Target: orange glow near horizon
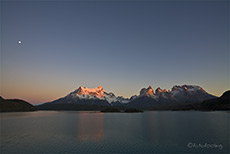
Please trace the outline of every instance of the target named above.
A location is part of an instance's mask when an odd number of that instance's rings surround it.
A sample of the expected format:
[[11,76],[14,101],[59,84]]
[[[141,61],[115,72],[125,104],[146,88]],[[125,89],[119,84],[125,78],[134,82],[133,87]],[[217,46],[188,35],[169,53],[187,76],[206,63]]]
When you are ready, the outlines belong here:
[[[1,88],[1,96],[5,99],[22,99],[29,102],[33,104],[38,104],[51,101],[59,98],[62,97],[68,93],[64,93],[63,95],[63,91],[56,89],[54,89],[42,87],[31,88],[27,86],[22,87],[24,88],[19,88],[15,86],[16,87],[7,87]],[[21,87],[20,85],[19,87]]]
[[[31,83],[24,84],[21,82],[12,82],[11,84],[3,83],[2,82],[1,87],[0,96],[1,96],[6,99],[14,99],[14,98],[18,99],[22,99],[32,104],[39,104],[47,102],[52,101],[65,96],[77,88],[75,88],[76,86],[68,84],[64,85],[66,83],[58,84],[51,84],[45,83],[29,84]],[[114,88],[107,89],[104,91],[108,92],[112,92],[117,96],[122,96],[126,98],[129,98],[134,95],[139,95],[139,93],[140,89],[144,87],[145,86],[141,87],[128,89],[120,88],[122,89]],[[225,85],[227,87],[220,87],[213,89],[210,88],[216,85],[212,85],[210,86],[205,86],[207,87],[202,86],[207,92],[211,94],[216,96],[220,96],[227,90],[228,90],[227,86]],[[153,86],[156,87],[158,86]]]

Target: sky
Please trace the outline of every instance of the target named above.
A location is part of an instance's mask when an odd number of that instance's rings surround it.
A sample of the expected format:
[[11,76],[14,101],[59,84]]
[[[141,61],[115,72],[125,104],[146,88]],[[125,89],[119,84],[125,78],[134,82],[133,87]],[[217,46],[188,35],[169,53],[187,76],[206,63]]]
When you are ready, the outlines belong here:
[[160,87],[164,89],[170,89],[175,85],[198,85],[204,88],[208,93],[218,96],[230,88],[229,71],[229,0],[198,0],[194,1],[186,0],[165,0],[161,1],[153,0],[139,1],[128,0],[124,1],[114,0],[77,1],[73,0],[69,1],[37,1],[33,0],[21,1],[3,1],[1,3],[1,57],[0,61],[1,67],[1,84],[0,95],[5,98],[18,98],[26,100],[34,104],[38,104],[54,100],[64,96],[81,86],[85,87],[94,88],[100,85],[108,92],[112,92],[117,96],[129,97],[136,94],[143,88],[151,85],[153,89]]

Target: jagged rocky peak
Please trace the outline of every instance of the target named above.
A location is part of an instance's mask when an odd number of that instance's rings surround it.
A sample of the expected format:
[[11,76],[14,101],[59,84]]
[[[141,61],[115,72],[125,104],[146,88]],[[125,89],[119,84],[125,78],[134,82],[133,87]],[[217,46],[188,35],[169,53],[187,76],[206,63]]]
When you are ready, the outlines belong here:
[[154,95],[154,94],[153,90],[151,86],[147,87],[149,88],[142,88],[140,92],[140,96],[144,96],[142,95],[149,96]]
[[173,87],[171,92],[174,96],[180,94],[199,94],[208,95],[208,94],[204,89],[199,86],[193,85],[184,85],[180,86],[175,86]]
[[147,88],[142,88],[140,92],[140,95],[137,97],[146,96],[150,96],[152,97],[159,96],[157,97],[162,96],[166,96],[166,94],[175,95],[173,96],[181,95],[181,96],[185,94],[202,94],[206,95],[208,93],[199,86],[193,85],[182,85],[180,86],[176,85],[172,87],[172,90],[161,89],[159,86],[155,91],[155,94],[153,91],[151,86],[150,86]]
[[88,95],[95,96],[99,98],[105,97],[104,96],[104,91],[102,87],[100,86],[99,86],[96,88],[89,88],[80,86],[76,91],[75,91],[77,95],[86,95],[84,96]]
[[166,89],[162,90],[159,86],[155,91],[156,94],[159,94],[163,92],[168,92]]
[[177,86],[173,86],[172,91],[187,91],[191,92],[200,91],[204,91],[203,88],[199,87],[201,86],[191,85],[185,85],[179,86],[175,85]]
[[155,93],[159,93],[163,92],[163,91],[159,86],[155,91]]
[[105,92],[104,93],[105,95],[111,97],[116,97],[114,93],[110,92],[109,93]]

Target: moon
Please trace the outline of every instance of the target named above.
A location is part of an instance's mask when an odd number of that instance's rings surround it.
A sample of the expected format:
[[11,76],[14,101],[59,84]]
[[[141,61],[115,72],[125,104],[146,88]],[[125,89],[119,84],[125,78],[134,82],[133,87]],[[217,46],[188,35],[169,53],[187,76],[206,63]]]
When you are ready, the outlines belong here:
[[17,42],[20,44],[23,42],[20,40]]

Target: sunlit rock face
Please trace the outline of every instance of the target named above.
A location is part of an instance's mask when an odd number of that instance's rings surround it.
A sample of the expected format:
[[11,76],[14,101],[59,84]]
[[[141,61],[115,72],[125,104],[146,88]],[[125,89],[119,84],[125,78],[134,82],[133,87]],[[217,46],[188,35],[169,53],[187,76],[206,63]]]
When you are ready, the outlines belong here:
[[92,102],[97,105],[96,103],[98,100],[106,102],[111,104],[111,103],[115,102],[124,103],[128,103],[129,101],[129,99],[124,98],[120,96],[116,97],[112,92],[105,92],[102,86],[99,86],[95,88],[91,88],[85,87],[80,86],[80,87],[66,96],[58,100],[58,102],[65,103],[65,102],[76,103],[87,101],[88,102]]
[[165,90],[167,89],[162,90],[159,86],[155,91],[155,94],[158,95],[163,92],[163,93],[170,92],[170,91]]
[[90,99],[94,100],[98,99],[100,100],[104,100],[110,103],[115,102],[117,101],[117,97],[112,93],[108,93],[104,91],[102,86],[98,86],[97,88],[89,88],[80,86],[78,89],[66,96],[67,97],[75,99],[77,98],[80,99]]
[[158,94],[164,91],[159,87],[155,90],[156,95],[157,94]]
[[79,95],[83,96],[81,97],[87,96],[85,97],[89,96],[93,96],[94,98],[94,96],[98,98],[102,98],[106,95],[104,95],[104,91],[102,87],[100,86],[99,86],[96,88],[89,88],[80,86],[75,92],[77,92],[74,94]]
[[149,88],[145,88],[141,89],[140,94],[140,96],[150,96],[154,95],[154,93],[151,86],[147,87]]

